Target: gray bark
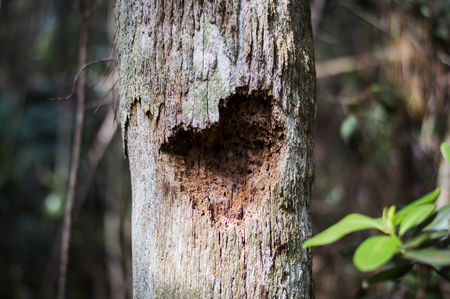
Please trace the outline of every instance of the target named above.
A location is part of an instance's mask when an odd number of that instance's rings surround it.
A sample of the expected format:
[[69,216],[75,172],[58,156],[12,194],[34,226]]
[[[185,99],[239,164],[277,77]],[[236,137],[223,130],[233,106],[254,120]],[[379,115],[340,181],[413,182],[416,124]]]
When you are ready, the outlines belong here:
[[140,1],[118,0],[116,4],[116,36],[119,71],[121,121],[125,152],[129,159],[132,182],[132,226],[133,286],[135,298],[313,298],[313,286],[311,274],[311,252],[300,247],[312,233],[309,206],[314,175],[313,128],[315,113],[315,72],[309,0],[264,1],[260,0],[208,1]]

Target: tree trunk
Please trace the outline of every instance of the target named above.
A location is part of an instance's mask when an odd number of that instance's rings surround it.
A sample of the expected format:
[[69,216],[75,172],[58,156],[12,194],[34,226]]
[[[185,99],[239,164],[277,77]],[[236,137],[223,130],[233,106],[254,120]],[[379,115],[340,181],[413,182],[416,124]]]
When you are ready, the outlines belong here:
[[313,128],[315,113],[315,72],[309,0],[274,1],[262,0],[168,1],[118,0],[116,4],[116,37],[120,79],[120,110],[125,153],[129,157],[133,194],[132,211],[133,285],[135,298],[313,298],[313,286],[311,274],[311,252],[300,247],[311,234],[310,199],[314,177]]

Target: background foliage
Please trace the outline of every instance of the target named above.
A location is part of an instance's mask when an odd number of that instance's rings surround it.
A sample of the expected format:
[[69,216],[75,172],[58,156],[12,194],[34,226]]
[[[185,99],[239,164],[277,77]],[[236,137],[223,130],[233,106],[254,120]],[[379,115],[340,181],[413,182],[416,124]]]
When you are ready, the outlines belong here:
[[[70,150],[73,142],[75,102],[74,98],[64,101],[52,101],[51,98],[65,96],[71,92],[74,78],[78,71],[79,36],[81,17],[78,1],[54,0],[12,1],[0,1],[0,191],[0,298],[54,298],[58,272],[60,238],[70,161]],[[127,163],[123,158],[120,134],[116,132],[105,151],[99,151],[99,130],[115,130],[114,121],[110,113],[115,111],[116,94],[112,91],[97,112],[93,113],[118,78],[116,72],[109,75],[115,64],[95,64],[87,69],[86,108],[80,166],[76,194],[67,283],[67,298],[130,298],[131,263],[130,258],[130,186]],[[91,12],[90,17],[88,61],[109,58],[112,51],[114,23],[113,0],[87,1]]]
[[[314,229],[317,234],[350,213],[359,213],[373,217],[380,216],[383,207],[394,204],[400,208],[434,189],[438,185],[442,190],[438,205],[448,204],[448,171],[439,151],[440,142],[449,138],[448,102],[449,38],[450,6],[442,1],[323,1],[315,0],[312,4],[315,28],[317,73],[318,77],[318,112],[316,126],[316,181],[312,209]],[[315,249],[314,271],[318,298],[335,298],[335,294],[344,294],[341,298],[391,298],[449,298],[449,284],[432,276],[433,286],[426,295],[417,293],[419,280],[426,281],[419,275],[412,275],[396,286],[392,284],[380,284],[363,290],[361,283],[366,276],[351,266],[351,261],[335,256],[341,247],[358,244],[376,232],[364,231],[350,235],[340,242]]]
[[[449,202],[449,183],[450,171],[442,161],[438,145],[445,140],[450,141],[449,126],[450,4],[446,1],[404,0],[313,0],[312,7],[318,82],[317,99],[318,111],[315,131],[316,147],[316,183],[311,207],[315,232],[319,232],[352,212],[378,217],[384,206],[394,205],[401,207],[439,186],[443,189],[437,205]],[[78,67],[78,41],[81,17],[77,1],[59,0],[2,0],[0,4],[0,292],[0,298],[54,298],[56,284],[62,214],[66,193],[72,142],[75,100],[50,101],[51,98],[69,95]],[[116,108],[117,92],[111,92],[95,114],[96,108],[114,85],[118,73],[109,74],[114,65],[97,64],[87,69],[86,105],[85,122],[68,273],[67,298],[131,298],[130,223],[130,185],[127,162],[123,158],[119,132],[115,133],[104,151],[97,151],[99,128],[114,129],[113,121],[106,117]],[[372,234],[369,230],[350,235],[337,243],[315,249],[314,270],[317,299],[334,298],[337,293],[342,298],[381,298],[393,290],[394,285],[382,284],[363,289],[361,283],[365,277],[353,267],[351,261],[336,255],[337,250],[346,245],[358,244]],[[89,36],[88,61],[112,57],[114,0],[85,0],[91,10]],[[422,279],[420,273],[404,279],[395,290],[397,298],[420,298],[416,291]],[[433,276],[425,298],[449,298],[450,286]]]

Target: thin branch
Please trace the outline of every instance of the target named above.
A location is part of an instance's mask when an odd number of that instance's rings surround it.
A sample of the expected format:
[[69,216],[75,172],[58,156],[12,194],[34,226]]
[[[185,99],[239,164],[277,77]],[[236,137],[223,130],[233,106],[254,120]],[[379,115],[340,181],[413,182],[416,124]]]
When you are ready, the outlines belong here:
[[74,208],[74,221],[76,222],[82,206],[84,202],[92,180],[99,162],[102,158],[116,131],[117,125],[114,121],[115,115],[114,111],[111,109],[106,116],[99,130],[98,131],[95,139],[87,153],[88,160],[88,164],[90,169],[88,173],[84,178],[84,184],[80,184],[79,190]]
[[[100,104],[101,103],[97,103],[99,102],[91,104],[85,106],[85,112],[86,112],[93,109],[97,109]],[[113,99],[113,100],[105,102],[100,106],[108,106],[115,105],[117,101]]]
[[[71,216],[73,203],[75,195],[75,191],[82,138],[82,134],[84,111],[84,89],[86,77],[82,71],[88,66],[94,63],[86,64],[87,49],[89,22],[89,11],[83,1],[80,1],[80,6],[82,14],[82,20],[80,32],[79,62],[83,67],[79,72],[75,80],[74,87],[77,86],[77,100],[76,123],[76,127],[74,144],[72,150],[72,158],[66,204],[61,243],[61,254],[59,271],[58,294],[58,299],[64,299],[65,295],[65,287],[68,258],[69,244],[71,224]],[[73,95],[73,90],[72,93],[68,98]],[[79,77],[79,82],[77,83]]]
[[117,102],[114,108],[114,122],[118,124],[116,125],[119,125],[119,120],[117,118],[117,111],[119,106],[118,101]]
[[104,81],[100,84],[99,83],[99,87],[103,86],[109,79],[114,73],[115,69],[116,68],[113,68]]
[[388,32],[381,26],[377,20],[377,18],[367,13],[362,12],[361,10],[356,7],[353,6],[353,7],[346,4],[341,1],[338,1],[339,5],[340,5],[361,19],[388,36],[399,43],[404,45],[409,49],[413,51],[415,51],[424,58],[430,60],[430,58],[424,54],[419,44],[417,44],[418,42],[410,39],[411,43],[413,44],[415,48],[412,48],[410,45],[406,44],[400,39]]
[[450,283],[450,278],[448,277],[443,273],[439,270],[432,266],[431,265],[431,269],[434,271],[445,280]]
[[[108,72],[108,70],[111,64],[111,60],[107,65],[105,70],[102,76],[98,79],[96,83],[92,85],[92,88],[96,86],[104,79]],[[113,59],[115,47],[116,41],[116,37],[114,33],[114,35],[111,50],[111,52],[108,59]],[[112,73],[114,73],[114,67],[109,73],[109,74],[105,80],[99,85],[101,86],[108,80]],[[115,59],[114,61],[116,61]]]
[[450,56],[445,53],[441,51],[437,51],[437,56],[439,60],[440,61],[444,64],[448,66],[450,66]]
[[102,105],[105,100],[109,95],[115,87],[117,84],[119,80],[116,80],[116,81],[112,87],[108,92],[101,102],[99,104],[94,112],[94,115]]
[[75,89],[77,85],[78,80],[85,69],[90,66],[98,63],[112,61],[118,61],[115,59],[101,59],[85,64],[83,64],[76,76],[74,80],[74,82],[72,86],[72,90],[70,94],[64,97],[51,98],[50,100],[67,100],[71,98],[75,92]]

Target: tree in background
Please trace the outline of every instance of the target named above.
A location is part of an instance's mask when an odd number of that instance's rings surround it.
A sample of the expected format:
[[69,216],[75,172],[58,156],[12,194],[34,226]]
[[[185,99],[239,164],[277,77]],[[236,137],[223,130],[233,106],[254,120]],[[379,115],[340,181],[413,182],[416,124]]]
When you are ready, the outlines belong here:
[[[113,1],[70,1],[37,0],[33,1],[0,1],[0,121],[2,125],[0,137],[0,298],[56,298],[56,285],[59,277],[58,264],[60,253],[62,218],[66,197],[74,125],[75,97],[62,101],[50,100],[56,97],[63,97],[71,92],[75,75],[80,71],[79,60],[81,17],[80,2],[84,3],[89,9],[90,24],[86,52],[86,63],[106,58],[113,58]],[[66,288],[66,298],[104,298],[109,297],[120,298],[131,297],[127,276],[131,278],[129,220],[129,187],[126,179],[128,170],[121,152],[121,141],[114,124],[115,100],[114,83],[117,79],[117,72],[112,72],[115,62],[91,64],[85,71],[85,102],[78,179],[75,193]]]
[[313,298],[310,252],[301,249],[301,245],[311,234],[309,204],[314,177],[313,128],[315,113],[315,71],[309,1],[270,2],[272,1],[135,1],[117,1],[116,6],[116,35],[120,77],[121,121],[125,150],[130,162],[133,202],[132,218],[133,288],[135,298],[272,298],[276,297]]

